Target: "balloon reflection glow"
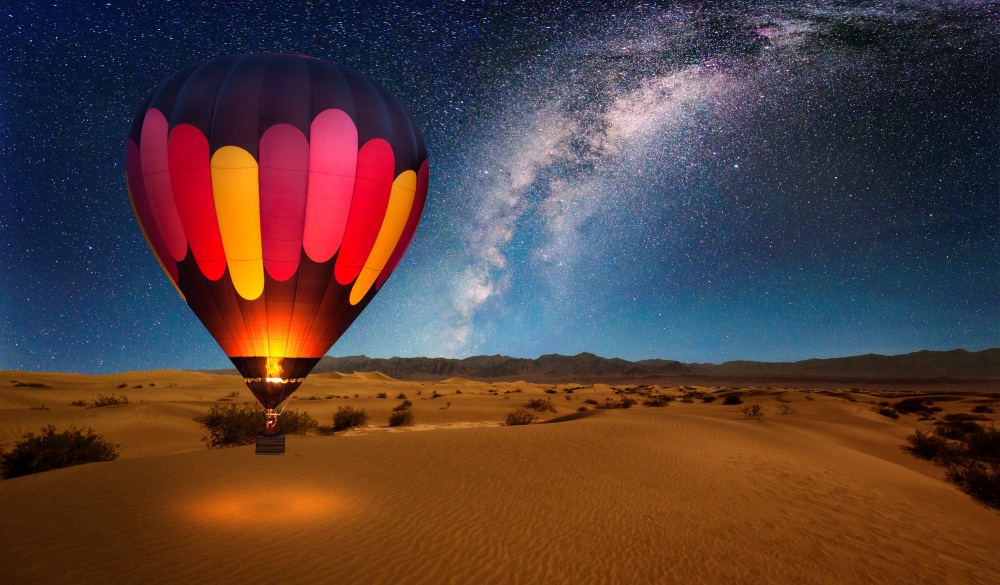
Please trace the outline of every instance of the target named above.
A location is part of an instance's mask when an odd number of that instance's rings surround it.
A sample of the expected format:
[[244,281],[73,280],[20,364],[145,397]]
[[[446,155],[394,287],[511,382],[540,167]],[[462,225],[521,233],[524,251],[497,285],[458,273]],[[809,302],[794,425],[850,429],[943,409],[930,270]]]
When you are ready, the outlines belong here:
[[181,512],[190,522],[207,526],[241,528],[259,526],[263,523],[272,526],[300,526],[304,523],[328,522],[349,510],[348,499],[317,488],[272,486],[262,489],[229,489],[198,494],[181,504]]

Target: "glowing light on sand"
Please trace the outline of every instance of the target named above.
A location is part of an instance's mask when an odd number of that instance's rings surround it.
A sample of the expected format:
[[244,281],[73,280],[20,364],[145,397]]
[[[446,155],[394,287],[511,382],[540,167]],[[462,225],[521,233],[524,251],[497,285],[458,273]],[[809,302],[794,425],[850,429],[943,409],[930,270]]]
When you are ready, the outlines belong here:
[[327,522],[347,511],[349,507],[347,498],[332,494],[327,491],[308,487],[272,486],[243,490],[230,489],[198,494],[181,504],[181,512],[191,523],[222,528],[243,528],[268,525],[280,526]]

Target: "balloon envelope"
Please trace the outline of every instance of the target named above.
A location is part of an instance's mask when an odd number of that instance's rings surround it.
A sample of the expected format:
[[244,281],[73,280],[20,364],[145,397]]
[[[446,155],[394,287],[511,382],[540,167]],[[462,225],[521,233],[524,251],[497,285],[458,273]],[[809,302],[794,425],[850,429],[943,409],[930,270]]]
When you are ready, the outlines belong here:
[[413,237],[424,206],[428,181],[428,160],[422,133],[406,108],[386,90],[355,71],[318,59],[284,54],[255,54],[222,57],[195,64],[165,79],[149,93],[132,122],[126,146],[127,183],[134,211],[149,245],[169,278],[245,379],[265,408],[274,408],[289,395],[369,303],[402,258]]

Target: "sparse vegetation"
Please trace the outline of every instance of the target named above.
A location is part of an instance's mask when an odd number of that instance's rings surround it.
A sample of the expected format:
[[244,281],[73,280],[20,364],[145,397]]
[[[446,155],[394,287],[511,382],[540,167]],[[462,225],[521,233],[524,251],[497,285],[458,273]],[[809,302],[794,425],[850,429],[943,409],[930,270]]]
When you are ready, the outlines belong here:
[[532,412],[524,408],[520,408],[508,414],[504,422],[501,422],[501,426],[514,426],[531,424],[536,420],[537,416]]
[[381,393],[377,393],[375,397],[380,399],[384,399],[388,398],[387,393],[385,392],[379,392]]
[[761,405],[755,403],[743,407],[741,410],[746,420],[753,420],[757,422],[762,422],[764,414]]
[[[262,406],[248,402],[243,404],[217,405],[212,406],[207,414],[193,419],[209,429],[209,436],[203,438],[209,448],[235,447],[255,443],[257,433],[263,430],[266,418]],[[318,425],[317,421],[307,413],[293,410],[285,410],[278,419],[277,431],[288,434],[304,434],[309,431],[317,429]]]
[[334,415],[333,420],[333,431],[336,432],[346,430],[352,428],[366,426],[368,422],[368,416],[364,409],[356,409],[350,406],[341,406]]
[[524,404],[524,408],[538,412],[556,412],[556,408],[550,399],[540,399],[532,399]]
[[402,400],[406,400],[407,399],[407,395],[404,393],[400,392],[396,397],[396,399]]
[[617,400],[610,398],[606,398],[604,403],[596,405],[598,409],[627,409],[636,404],[637,401],[628,396],[623,395]]
[[972,410],[973,413],[983,414],[995,412],[994,411],[989,404],[981,404],[976,406]]
[[34,410],[45,411],[50,410],[48,407],[43,404],[44,405],[32,406],[28,407],[29,410]]
[[83,400],[76,400],[72,402],[71,403],[72,406],[87,406],[87,402]]
[[894,419],[899,419],[900,415],[895,409],[889,406],[881,404],[877,404],[872,406],[872,411],[883,416]]
[[896,412],[903,414],[910,414],[921,413],[929,415],[942,410],[942,407],[932,406],[932,402],[929,398],[914,397],[906,398],[895,403],[892,407]]
[[655,407],[664,407],[674,400],[674,397],[670,395],[656,394],[647,397],[643,402],[644,406]]
[[743,403],[740,394],[732,393],[724,395],[722,405],[738,405]]
[[57,432],[54,426],[50,425],[43,428],[38,436],[28,432],[9,452],[0,453],[0,476],[6,479],[93,462],[112,461],[119,457],[118,445],[109,442],[89,428],[84,431],[74,427],[62,432]]
[[414,404],[409,400],[405,400],[391,410],[395,411],[399,411],[409,409]]
[[37,382],[24,382],[14,381],[13,385],[14,387],[31,388],[37,388],[41,389],[52,388],[52,386],[43,383]]
[[702,397],[702,402],[705,403],[711,403],[716,401],[717,397],[711,394],[707,394]]
[[917,457],[934,461],[938,465],[946,468],[946,477],[971,496],[988,506],[1000,509],[1000,431],[994,426],[985,427],[973,421],[960,419],[936,423],[934,434],[919,429],[907,438],[909,445],[905,448]]
[[408,408],[399,409],[397,406],[390,415],[388,421],[388,427],[412,426],[414,423],[414,413]]
[[599,405],[599,402],[595,399],[585,399],[583,404],[598,405]]
[[92,402],[92,407],[98,408],[101,407],[108,407],[128,404],[128,398],[123,395],[118,396],[110,395],[107,396],[103,395],[98,395]]

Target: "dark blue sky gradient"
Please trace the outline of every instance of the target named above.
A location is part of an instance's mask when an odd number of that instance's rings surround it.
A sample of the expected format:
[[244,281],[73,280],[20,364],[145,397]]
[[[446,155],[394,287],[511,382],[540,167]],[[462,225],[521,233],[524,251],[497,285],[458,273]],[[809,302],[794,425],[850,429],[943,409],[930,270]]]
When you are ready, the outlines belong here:
[[410,252],[374,301],[330,354],[458,356],[499,353],[523,357],[586,351],[629,359],[656,357],[703,363],[739,359],[771,360],[1000,346],[1000,9],[993,2],[957,2],[764,3],[723,8],[669,4],[550,3],[540,8],[501,2],[402,3],[398,6],[293,5],[274,10],[244,2],[188,3],[22,3],[0,15],[0,299],[0,369],[106,372],[139,369],[228,367],[228,361],[161,273],[133,218],[124,183],[124,139],[135,108],[157,81],[188,64],[217,55],[264,51],[310,54],[352,67],[381,82],[409,105],[424,131],[432,159],[429,202]]

